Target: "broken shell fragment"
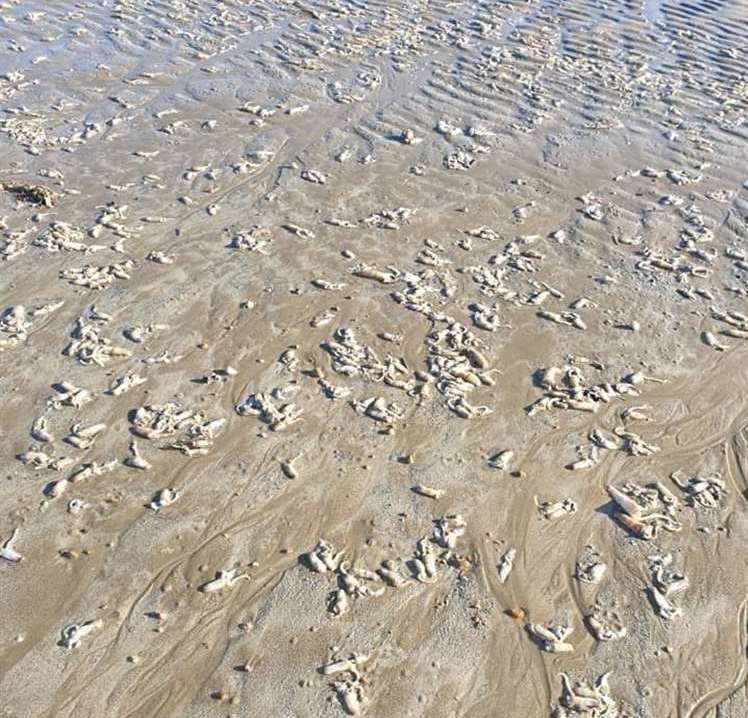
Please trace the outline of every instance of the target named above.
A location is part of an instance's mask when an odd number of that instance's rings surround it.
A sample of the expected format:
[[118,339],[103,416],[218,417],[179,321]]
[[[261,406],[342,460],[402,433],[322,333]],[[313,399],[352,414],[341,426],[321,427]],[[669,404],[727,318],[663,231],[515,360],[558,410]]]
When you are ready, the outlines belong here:
[[537,315],[539,317],[553,322],[559,324],[571,326],[582,330],[586,330],[587,326],[578,313],[571,311],[559,313],[545,310],[538,310]]
[[465,533],[467,525],[463,517],[459,514],[448,514],[435,520],[434,541],[443,547],[452,550],[456,547],[458,539]]
[[97,477],[110,472],[117,468],[119,462],[115,459],[108,461],[93,461],[82,464],[79,469],[74,472],[69,478],[72,483],[93,477]]
[[412,563],[414,577],[420,582],[425,583],[433,582],[437,573],[437,554],[434,544],[425,537],[418,541],[414,560]]
[[707,331],[703,331],[701,334],[701,339],[704,344],[716,350],[721,352],[726,351],[730,346],[719,341],[715,335],[711,332]]
[[69,433],[62,440],[80,449],[88,449],[92,447],[97,436],[106,430],[107,425],[103,423],[96,424],[85,427],[78,423],[72,426]]
[[114,379],[107,393],[113,396],[119,396],[146,382],[146,378],[140,376],[133,372],[129,372],[124,375]]
[[328,606],[330,612],[335,616],[340,616],[346,614],[350,608],[350,604],[347,592],[342,589],[336,589],[331,595]]
[[616,718],[619,714],[616,702],[611,696],[608,681],[608,673],[603,674],[595,681],[594,685],[588,682],[578,681],[572,686],[571,680],[565,673],[561,673],[562,692],[560,698],[560,708],[554,712],[554,717],[563,718],[571,718],[575,716],[593,718]]
[[399,573],[397,562],[390,560],[388,560],[383,562],[380,568],[376,572],[387,585],[393,588],[400,588],[407,583],[406,579]]
[[241,403],[236,405],[235,410],[240,416],[251,415],[259,417],[261,421],[268,424],[272,431],[279,431],[296,422],[300,419],[302,411],[293,403],[281,404],[269,394],[263,393],[249,394]]
[[644,540],[651,540],[657,537],[657,526],[654,524],[648,524],[624,512],[620,511],[615,514],[617,519],[621,521],[634,535]]
[[250,581],[250,576],[246,574],[237,575],[237,569],[229,569],[225,570],[220,570],[215,573],[215,577],[198,587],[199,592],[207,593],[219,591],[225,588],[230,588],[239,581],[245,579]]
[[61,479],[47,485],[44,490],[44,494],[50,498],[57,498],[65,492],[71,483],[69,479]]
[[445,492],[439,489],[435,489],[424,485],[415,485],[410,489],[414,492],[429,498],[436,499],[441,499]]
[[142,470],[149,470],[153,466],[140,455],[137,443],[133,438],[130,443],[130,455],[124,459],[124,463],[129,467]]
[[80,388],[67,381],[62,381],[53,387],[57,391],[57,395],[49,398],[46,403],[50,408],[59,409],[63,406],[71,406],[75,408],[80,408],[85,404],[93,400],[91,393],[86,389]]
[[48,425],[47,420],[44,416],[40,416],[34,423],[31,430],[31,436],[38,441],[48,443],[54,442],[54,436],[48,431],[47,427]]
[[626,494],[613,485],[608,485],[606,489],[611,497],[620,508],[630,516],[634,518],[640,518],[642,514],[642,508],[639,504]]
[[599,553],[591,546],[587,546],[581,557],[577,561],[575,568],[575,578],[581,582],[591,584],[595,584],[601,581],[607,570],[607,565],[603,562]]
[[564,653],[573,652],[574,648],[571,644],[566,641],[568,637],[573,631],[573,627],[569,625],[550,624],[546,626],[539,624],[528,622],[526,628],[531,637],[539,646],[542,650],[552,653]]
[[343,551],[335,552],[334,548],[326,541],[321,538],[313,551],[305,555],[310,568],[317,573],[325,573],[328,571],[336,571],[340,565],[343,557]]
[[169,488],[165,488],[156,492],[149,505],[149,506],[153,511],[157,512],[164,507],[173,504],[178,498],[179,494],[175,489]]
[[557,519],[561,517],[574,514],[577,510],[577,505],[574,500],[567,498],[554,502],[545,501],[540,503],[535,496],[534,501],[542,518],[549,520]]
[[503,471],[507,471],[511,462],[514,457],[514,451],[510,450],[503,450],[488,459],[488,464],[493,468],[498,469]]
[[671,601],[674,595],[683,591],[688,588],[689,582],[686,576],[672,568],[672,557],[669,553],[664,555],[654,555],[649,557],[651,584],[647,589],[652,603],[658,615],[669,622],[682,614],[682,608]]
[[10,562],[18,563],[23,560],[23,556],[11,547],[16,537],[19,528],[15,528],[8,539],[0,547],[0,558]]
[[298,478],[298,470],[294,467],[294,463],[299,457],[297,457],[281,462],[281,468],[285,476],[290,479],[294,479]]
[[357,716],[361,714],[362,708],[363,696],[361,686],[357,680],[347,681],[336,682],[332,685],[337,693],[342,706],[348,715]]
[[[705,476],[696,476],[685,480],[680,477],[679,472],[674,472],[670,477],[685,495],[685,503],[690,506],[706,508],[715,508],[720,506],[727,492],[727,484],[718,471]],[[659,491],[663,492],[664,486]]]
[[61,634],[61,638],[58,645],[68,649],[72,649],[77,648],[80,644],[81,640],[98,628],[104,623],[100,619],[86,621],[81,624],[71,624],[62,629]]
[[357,412],[374,420],[375,421],[391,425],[400,420],[403,416],[403,412],[396,402],[387,402],[384,397],[379,396],[377,397],[372,397],[363,401],[352,400],[350,404]]
[[623,490],[611,485],[606,487],[609,494],[619,509],[614,515],[618,520],[636,536],[645,540],[650,540],[656,537],[659,527],[671,532],[678,532],[681,528],[681,524],[676,515],[679,508],[674,496],[659,482],[655,482],[644,487],[633,484],[627,484],[623,486]]
[[617,640],[624,637],[627,633],[627,629],[621,622],[619,617],[615,614],[603,617],[596,614],[591,614],[584,619],[592,635],[599,641],[606,641]]
[[502,584],[506,582],[513,568],[513,563],[516,557],[517,552],[515,548],[510,548],[503,555],[498,565],[498,572],[499,580]]
[[338,673],[347,672],[357,673],[359,667],[366,663],[369,659],[369,655],[353,653],[349,658],[333,661],[322,665],[318,670],[323,675],[334,675]]

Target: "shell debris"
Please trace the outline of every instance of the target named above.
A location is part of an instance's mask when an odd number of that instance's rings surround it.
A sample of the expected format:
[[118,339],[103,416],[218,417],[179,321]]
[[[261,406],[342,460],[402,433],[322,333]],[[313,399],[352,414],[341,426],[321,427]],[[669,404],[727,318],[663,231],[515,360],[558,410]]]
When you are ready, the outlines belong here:
[[63,3],[2,2],[3,67],[0,71],[0,376],[2,455],[0,553],[3,710],[17,716],[60,711],[121,716],[139,713],[424,716],[454,714],[604,718],[742,711],[729,658],[736,644],[735,607],[743,608],[748,402],[748,183],[745,146],[748,2],[383,2],[205,2],[165,0]]

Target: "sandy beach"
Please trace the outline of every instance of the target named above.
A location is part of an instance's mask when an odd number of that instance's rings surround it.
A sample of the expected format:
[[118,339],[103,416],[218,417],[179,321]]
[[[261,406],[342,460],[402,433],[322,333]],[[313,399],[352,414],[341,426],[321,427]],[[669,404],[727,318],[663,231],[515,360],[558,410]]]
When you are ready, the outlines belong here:
[[0,600],[0,718],[339,718],[746,718],[748,711],[748,4],[739,0],[371,0],[111,0],[71,2],[0,0]]

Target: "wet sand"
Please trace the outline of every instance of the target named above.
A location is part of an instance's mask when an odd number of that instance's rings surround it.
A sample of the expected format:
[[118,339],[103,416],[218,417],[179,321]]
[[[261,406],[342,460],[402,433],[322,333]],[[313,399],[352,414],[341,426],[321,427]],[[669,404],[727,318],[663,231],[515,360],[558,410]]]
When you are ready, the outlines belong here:
[[505,718],[527,717],[736,718],[747,715],[748,267],[748,8],[740,2],[202,2],[45,3],[0,1],[0,425],[4,468],[0,492],[0,674],[1,716],[203,716]]

